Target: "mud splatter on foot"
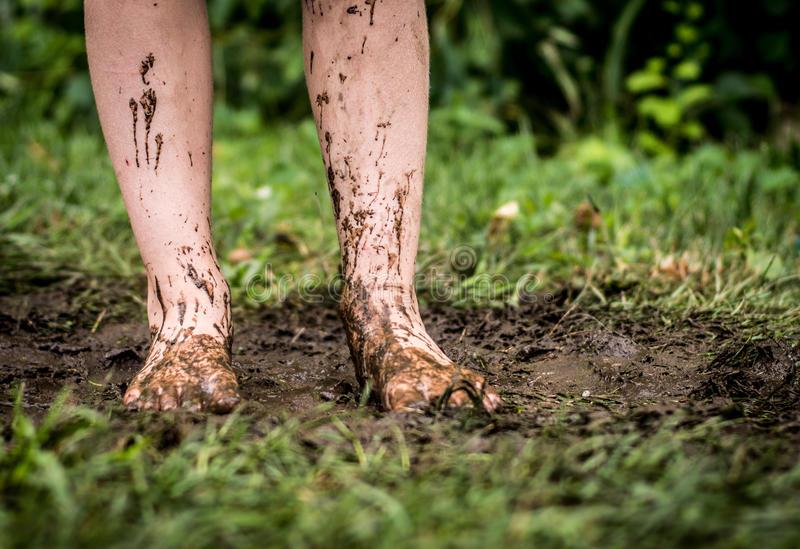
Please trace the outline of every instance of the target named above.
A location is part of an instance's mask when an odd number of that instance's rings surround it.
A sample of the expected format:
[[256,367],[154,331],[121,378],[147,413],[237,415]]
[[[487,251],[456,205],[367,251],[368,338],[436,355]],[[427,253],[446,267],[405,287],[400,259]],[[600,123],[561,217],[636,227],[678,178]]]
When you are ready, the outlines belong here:
[[238,384],[231,366],[230,341],[203,334],[194,334],[192,329],[183,329],[169,339],[161,331],[154,341],[144,367],[133,379],[125,394],[123,401],[130,409],[141,410],[168,411],[182,408],[193,411],[207,411],[217,413],[229,413],[239,402]]
[[428,335],[419,317],[413,290],[391,285],[369,289],[360,282],[346,281],[340,303],[340,312],[359,383],[364,386],[368,381],[379,396],[385,409],[396,411],[406,411],[433,406],[451,406],[458,407],[478,403],[491,412],[502,407],[502,400],[481,375],[458,366],[447,357]]

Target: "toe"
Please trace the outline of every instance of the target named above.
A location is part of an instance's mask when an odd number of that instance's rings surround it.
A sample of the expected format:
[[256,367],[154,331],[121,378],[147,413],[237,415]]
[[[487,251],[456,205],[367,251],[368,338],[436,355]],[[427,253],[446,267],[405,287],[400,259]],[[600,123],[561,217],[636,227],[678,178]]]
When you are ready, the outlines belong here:
[[383,406],[390,411],[403,412],[414,411],[429,404],[429,399],[416,386],[417,384],[409,380],[395,379],[387,385],[382,395]]
[[180,408],[193,412],[198,412],[204,409],[204,396],[202,391],[197,387],[193,385],[188,385],[182,388],[180,399]]
[[497,393],[492,387],[487,385],[484,391],[483,398],[482,402],[485,409],[490,412],[494,412],[502,408],[503,402],[501,398]]
[[448,407],[472,407],[480,397],[481,393],[482,382],[476,382],[469,380],[460,380],[460,381],[448,387],[444,394],[450,393],[447,402]]
[[463,387],[459,387],[452,390],[447,402],[447,406],[453,408],[470,406],[473,402],[471,394],[470,393],[475,389]]
[[450,389],[452,392],[448,402],[448,406],[453,407],[471,406],[477,403],[485,409],[490,412],[497,410],[501,406],[502,401],[496,392],[486,381],[484,377],[467,370],[461,372],[462,377]]
[[203,385],[205,409],[210,412],[222,414],[230,412],[239,403],[240,399],[238,391],[238,384],[233,373],[226,369],[223,369],[208,378]]
[[160,395],[158,401],[158,409],[162,411],[169,411],[177,409],[180,405],[180,398],[176,388],[169,388]]
[[488,412],[493,412],[499,409],[502,405],[502,400],[493,387],[490,386],[483,377],[476,374],[472,374],[473,378],[473,386],[476,392],[475,393],[480,399],[483,406]]
[[149,391],[145,391],[140,397],[137,401],[137,409],[141,411],[155,411],[159,410],[159,398]]
[[141,391],[138,385],[131,384],[128,388],[124,395],[123,399],[123,403],[127,408],[131,410],[135,410],[139,408],[139,399],[141,395]]
[[210,404],[209,409],[210,412],[218,414],[226,414],[231,412],[240,402],[240,398],[238,394],[234,392],[220,395],[216,395]]
[[159,391],[153,389],[149,387],[143,387],[139,384],[132,384],[124,395],[123,402],[128,409],[132,411],[154,411],[160,409],[159,400]]
[[491,412],[501,408],[502,401],[494,389],[490,387],[483,377],[469,370],[463,370],[457,375],[451,371],[437,371],[434,376],[429,373],[421,375],[417,372],[398,375],[391,379],[382,393],[382,399],[385,409],[392,411],[410,411],[431,406],[438,407],[442,405],[442,399],[446,397],[446,406],[453,408],[475,406],[481,407]]

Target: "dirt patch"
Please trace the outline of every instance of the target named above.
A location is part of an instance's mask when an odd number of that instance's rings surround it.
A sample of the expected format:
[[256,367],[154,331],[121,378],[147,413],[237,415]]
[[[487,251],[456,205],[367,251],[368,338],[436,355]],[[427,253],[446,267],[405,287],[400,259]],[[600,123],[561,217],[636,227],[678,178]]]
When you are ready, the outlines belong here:
[[[539,429],[557,416],[573,413],[576,425],[612,425],[623,417],[644,429],[681,410],[697,418],[715,415],[748,417],[757,426],[780,424],[784,431],[798,432],[800,410],[797,341],[744,340],[735,319],[691,317],[665,323],[658,311],[618,311],[608,307],[575,308],[557,299],[501,309],[464,309],[441,305],[424,308],[423,315],[430,332],[454,360],[485,375],[503,396],[507,407],[492,419],[494,429]],[[124,303],[127,297],[102,295],[106,291],[92,287],[64,290],[46,289],[23,296],[0,296],[0,375],[5,393],[0,412],[6,420],[11,412],[13,387],[25,383],[24,406],[33,416],[44,412],[60,391],[71,386],[73,401],[99,409],[119,410],[123,393],[147,353],[148,332],[143,311],[135,304],[124,314],[99,316],[99,306],[85,307],[80,303]],[[309,411],[324,402],[333,402],[333,411],[357,408],[360,397],[341,324],[333,304],[288,304],[235,314],[234,364],[246,403],[243,413],[265,417]]]
[[724,397],[746,404],[763,411],[782,411],[800,408],[800,378],[797,371],[800,360],[797,352],[783,341],[769,340],[749,341],[732,341],[726,344],[710,363],[702,372],[705,379],[692,395],[702,398]]

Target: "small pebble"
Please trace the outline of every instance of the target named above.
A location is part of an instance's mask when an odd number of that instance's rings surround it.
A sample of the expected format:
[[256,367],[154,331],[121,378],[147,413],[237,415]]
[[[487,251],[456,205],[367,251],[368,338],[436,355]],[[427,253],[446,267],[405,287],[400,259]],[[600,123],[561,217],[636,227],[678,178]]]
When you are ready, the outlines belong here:
[[584,390],[582,393],[582,397],[585,398],[589,398],[587,397],[591,396],[591,392],[588,390]]

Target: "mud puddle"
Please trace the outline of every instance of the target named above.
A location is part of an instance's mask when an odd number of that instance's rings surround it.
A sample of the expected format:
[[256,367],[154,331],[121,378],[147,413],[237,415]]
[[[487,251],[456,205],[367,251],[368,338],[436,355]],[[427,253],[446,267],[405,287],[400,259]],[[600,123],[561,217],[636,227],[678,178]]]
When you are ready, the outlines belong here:
[[[485,375],[505,399],[505,409],[489,420],[497,430],[536,431],[567,414],[578,431],[595,428],[610,429],[623,424],[643,431],[655,428],[661,420],[679,412],[698,421],[712,416],[743,418],[742,428],[783,433],[796,443],[800,438],[800,380],[797,341],[745,337],[736,320],[696,316],[667,322],[658,310],[619,311],[607,306],[577,308],[557,298],[510,309],[465,309],[442,305],[423,308],[427,329],[454,360]],[[82,305],[88,294],[94,304],[109,301],[99,289],[81,288],[66,292],[55,289],[0,297],[0,379],[3,389],[0,412],[6,424],[13,408],[13,388],[24,382],[24,406],[29,415],[41,416],[65,386],[71,388],[71,401],[101,410],[114,409],[123,417],[136,415],[121,410],[121,397],[147,352],[148,334],[143,311],[105,317]],[[258,417],[303,414],[328,401],[336,412],[357,409],[360,397],[335,305],[286,304],[235,314],[234,364],[246,403],[242,413]],[[375,410],[374,421],[380,422],[383,415]]]

